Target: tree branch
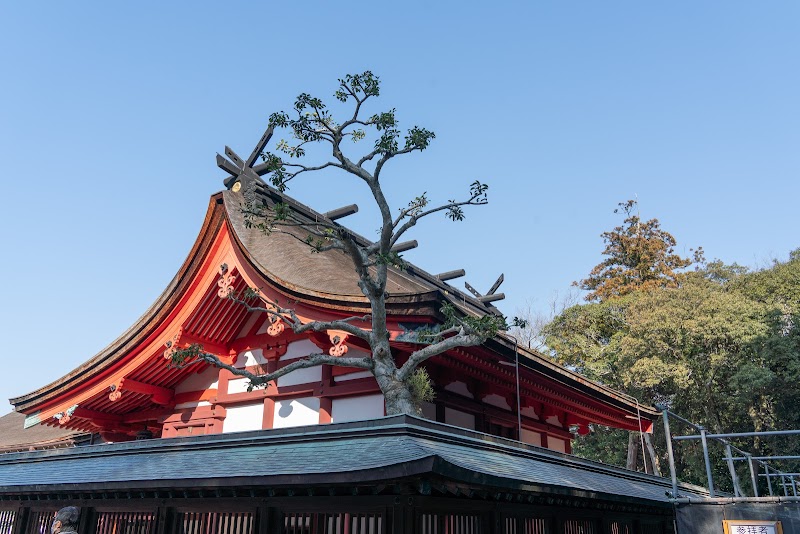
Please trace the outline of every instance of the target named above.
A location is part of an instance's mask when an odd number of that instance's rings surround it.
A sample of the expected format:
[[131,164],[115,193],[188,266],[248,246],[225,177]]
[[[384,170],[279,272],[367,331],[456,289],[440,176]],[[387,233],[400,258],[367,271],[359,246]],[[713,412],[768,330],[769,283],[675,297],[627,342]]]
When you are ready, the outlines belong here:
[[227,370],[237,376],[248,378],[253,386],[263,385],[275,380],[295,370],[325,365],[360,368],[365,369],[373,369],[374,361],[368,357],[337,357],[319,353],[310,355],[295,361],[271,373],[259,375],[250,372],[245,369],[237,368],[220,360],[216,355],[202,352],[197,355],[198,359],[215,366]]
[[458,334],[433,344],[424,347],[412,353],[409,358],[405,363],[397,372],[397,379],[403,381],[410,377],[419,365],[428,359],[454,348],[478,345],[483,342],[484,338],[474,334],[465,333],[463,329]]
[[292,308],[284,308],[264,296],[260,298],[273,307],[254,306],[234,293],[231,293],[228,298],[244,307],[250,312],[260,312],[265,313],[270,317],[286,321],[294,333],[299,334],[311,331],[316,332],[331,330],[341,330],[370,343],[371,339],[371,332],[355,326],[350,322],[357,321],[368,322],[371,316],[369,314],[362,316],[356,316],[330,321],[312,321],[303,323]]
[[[390,248],[398,241],[401,236],[411,228],[422,218],[437,212],[447,210],[456,207],[468,205],[482,205],[488,203],[484,200],[479,200],[483,195],[473,195],[470,199],[458,202],[451,202],[411,216],[406,222],[395,231],[390,242]],[[403,210],[398,218],[392,223],[395,228],[404,218],[408,214],[408,210]]]

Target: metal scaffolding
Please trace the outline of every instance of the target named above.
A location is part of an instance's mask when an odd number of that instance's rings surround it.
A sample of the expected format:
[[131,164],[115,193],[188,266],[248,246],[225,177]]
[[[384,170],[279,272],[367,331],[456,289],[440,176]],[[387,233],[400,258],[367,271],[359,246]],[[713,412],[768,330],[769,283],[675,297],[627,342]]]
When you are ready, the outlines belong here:
[[[800,435],[800,430],[727,433],[710,434],[702,425],[693,423],[670,411],[664,405],[655,405],[662,412],[672,485],[672,498],[679,502],[685,499],[678,494],[678,482],[672,441],[699,440],[702,444],[704,461],[710,500],[718,500],[714,483],[709,452],[709,441],[719,442],[725,446],[725,456],[723,460],[727,462],[734,490],[734,500],[751,500],[756,499],[773,500],[778,498],[795,500],[798,496],[798,485],[800,473],[794,472],[788,473],[775,468],[768,463],[769,461],[800,460],[800,455],[755,456],[731,444],[728,440],[734,438]],[[744,495],[735,467],[736,461],[745,461],[748,465],[753,495]],[[699,433],[692,435],[672,435],[670,427],[670,418],[687,425]],[[758,485],[759,477],[766,478],[769,496],[759,496]],[[782,487],[783,495],[775,495],[773,484],[774,478],[779,478],[778,486]],[[740,456],[733,456],[735,451]]]

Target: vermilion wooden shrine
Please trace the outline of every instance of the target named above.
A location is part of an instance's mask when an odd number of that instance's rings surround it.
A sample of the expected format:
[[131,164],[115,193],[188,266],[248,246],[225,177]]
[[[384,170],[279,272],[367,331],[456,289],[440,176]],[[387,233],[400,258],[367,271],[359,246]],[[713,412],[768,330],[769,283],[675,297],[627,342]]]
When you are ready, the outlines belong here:
[[[10,401],[24,417],[28,436],[3,436],[4,451],[30,451],[0,454],[0,534],[44,534],[56,509],[69,504],[81,507],[81,534],[665,534],[674,531],[668,481],[567,456],[573,432],[588,433],[590,423],[649,432],[657,411],[560,366],[502,334],[477,347],[457,348],[425,362],[436,388],[436,400],[423,406],[424,419],[407,416],[384,417],[384,400],[373,377],[359,369],[317,366],[284,375],[266,388],[248,391],[246,379],[203,363],[180,368],[168,365],[172,351],[197,343],[233,367],[270,372],[321,349],[333,356],[363,352],[368,348],[341,330],[298,336],[282,323],[227,299],[229,292],[255,286],[269,300],[292,304],[300,319],[323,320],[365,315],[369,310],[349,258],[336,251],[312,254],[301,234],[263,233],[243,221],[240,179],[254,180],[264,203],[287,203],[295,220],[306,223],[339,217],[319,213],[267,187],[252,167],[228,151],[236,166],[223,159],[217,163],[235,176],[225,182],[229,190],[213,195],[198,238],[172,282],[149,310],[111,345],[57,381]],[[433,275],[413,266],[389,272],[387,310],[393,350],[401,361],[414,349],[412,329],[443,321],[440,310],[445,302],[472,316],[498,313],[490,298],[464,293],[448,283],[453,274]],[[705,490],[681,485],[683,495],[702,495]],[[36,437],[29,430],[37,425],[50,427]]]
[[[53,383],[11,401],[17,411],[26,414],[26,426],[40,424],[99,434],[107,441],[127,441],[139,435],[163,437],[210,434],[358,420],[384,416],[383,402],[374,379],[362,370],[326,366],[289,373],[266,388],[247,392],[247,381],[203,364],[180,369],[168,366],[170,350],[195,343],[237,367],[270,371],[321,348],[334,356],[366,350],[365,345],[340,331],[298,337],[287,328],[226,298],[228,288],[258,287],[269,298],[293,303],[300,318],[326,320],[367,313],[368,303],[358,290],[350,259],[336,251],[314,254],[302,241],[280,233],[267,235],[246,225],[241,214],[242,193],[229,190],[212,196],[199,236],[173,281],[147,312],[115,341],[91,359]],[[591,423],[632,430],[649,430],[656,411],[558,365],[537,353],[518,346],[511,337],[500,335],[481,346],[457,349],[429,360],[426,367],[436,386],[436,400],[423,408],[426,418],[569,453],[572,431],[587,433]],[[441,321],[439,310],[446,301],[473,316],[497,312],[489,303],[462,292],[436,276],[414,267],[390,272],[387,303],[394,350],[402,357],[412,349],[403,334],[421,324]],[[319,220],[326,216],[283,196],[299,220]],[[279,193],[262,186],[261,194],[272,203]]]

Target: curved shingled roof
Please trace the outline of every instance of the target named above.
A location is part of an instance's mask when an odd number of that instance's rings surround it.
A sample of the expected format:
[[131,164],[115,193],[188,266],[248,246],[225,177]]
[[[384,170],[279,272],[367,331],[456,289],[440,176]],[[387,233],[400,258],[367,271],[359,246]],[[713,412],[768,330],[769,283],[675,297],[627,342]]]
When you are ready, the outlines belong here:
[[[279,291],[295,299],[323,309],[361,311],[368,309],[368,301],[359,291],[355,272],[349,258],[340,251],[312,253],[299,234],[273,233],[265,236],[259,229],[246,225],[240,209],[243,199],[241,194],[225,191],[211,196],[209,208],[197,240],[177,274],[163,293],[135,324],[108,346],[88,361],[59,379],[33,392],[10,400],[16,410],[28,413],[73,388],[83,380],[98,376],[117,365],[167,318],[191,283],[212,246],[213,241],[223,227],[227,227],[242,253],[265,281]],[[405,271],[389,270],[387,312],[396,317],[410,316],[437,317],[442,303],[449,301],[465,313],[479,316],[497,312],[496,308],[485,304],[410,264]],[[639,406],[635,399],[628,397],[561,367],[537,353],[520,348],[506,336],[501,335],[486,344],[493,350],[513,360],[515,352],[520,352],[523,364],[570,388],[579,390],[630,414],[640,413],[647,418],[652,418],[658,414],[652,407]],[[271,189],[261,189],[267,203],[278,200],[289,205],[293,216],[302,221],[325,220],[323,215]],[[356,239],[366,244],[367,240],[355,234]],[[34,417],[31,423],[40,422]]]

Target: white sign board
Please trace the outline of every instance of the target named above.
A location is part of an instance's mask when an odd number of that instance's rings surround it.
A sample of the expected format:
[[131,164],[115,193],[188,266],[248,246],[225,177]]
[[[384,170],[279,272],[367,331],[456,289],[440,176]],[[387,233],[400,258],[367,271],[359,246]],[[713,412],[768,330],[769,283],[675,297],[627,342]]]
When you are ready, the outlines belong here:
[[739,520],[727,520],[723,521],[724,534],[783,534],[780,521]]

